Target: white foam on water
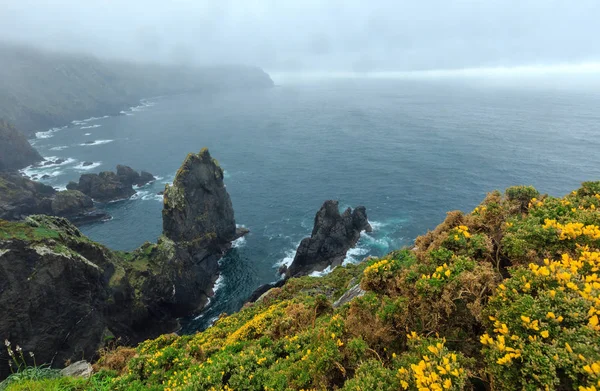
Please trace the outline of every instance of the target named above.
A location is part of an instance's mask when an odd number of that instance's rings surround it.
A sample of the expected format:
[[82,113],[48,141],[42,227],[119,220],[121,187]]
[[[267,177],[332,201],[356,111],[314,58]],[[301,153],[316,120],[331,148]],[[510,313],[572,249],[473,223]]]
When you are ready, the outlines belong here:
[[91,117],[83,120],[80,122],[91,122],[103,119],[109,118],[109,116],[107,115],[100,117]]
[[246,240],[244,236],[241,237],[237,239],[232,242],[232,248],[240,248],[245,246],[246,242]]
[[83,135],[88,136],[92,135],[90,134],[92,133],[86,133]]
[[129,199],[132,200],[143,199],[143,197],[149,195],[149,192],[147,191],[136,191],[136,193],[132,195]]
[[50,148],[50,150],[57,151],[63,150],[69,147],[67,146],[58,146]]
[[89,129],[101,127],[103,125],[98,124],[94,124],[94,125],[85,126],[81,126],[80,128],[81,130],[85,129]]
[[83,146],[93,146],[105,144],[115,141],[113,140],[96,140],[92,143],[82,143],[78,145]]
[[322,277],[332,272],[335,267],[332,269],[331,266],[328,266],[328,267],[321,271],[313,271],[313,272],[309,274],[309,276],[314,277]]
[[63,191],[67,190],[66,186],[64,185],[58,185],[53,188],[57,191]]
[[38,168],[43,170],[49,168],[68,165],[76,162],[78,160],[71,158],[65,158],[67,159],[52,156],[50,157],[45,157],[43,162],[42,163],[49,161],[55,161],[59,159],[64,159],[64,161],[60,163],[53,164],[49,164],[38,167],[31,167],[34,169]]
[[53,137],[54,130],[49,130],[48,131],[40,132],[36,132],[35,134],[37,139],[44,139]]
[[94,162],[90,165],[85,166],[84,167],[83,162],[73,167],[76,170],[80,170],[85,171],[90,170],[99,166],[103,163],[101,162]]
[[30,169],[26,168],[19,171],[24,175],[28,177],[32,177],[33,175],[37,175],[37,177],[33,180],[39,181],[43,181],[49,179],[49,178],[42,179],[42,177],[47,175],[48,177],[53,178],[58,176],[64,173],[60,170],[54,170],[34,169]]
[[213,293],[215,293],[223,287],[225,286],[225,279],[223,275],[224,274],[219,274],[219,276],[215,282],[213,288]]
[[342,264],[343,265],[353,264],[361,262],[365,255],[370,251],[366,248],[358,246],[357,246],[353,248],[352,248],[347,251],[346,256]]
[[292,249],[290,249],[285,252],[285,257],[274,265],[275,269],[283,266],[288,267],[291,265],[295,257],[297,250],[298,247],[300,243],[299,243]]
[[369,221],[369,223],[374,231],[380,230],[382,228],[390,224],[382,222],[374,221]]
[[164,198],[163,195],[157,194],[151,192],[145,191],[140,192],[143,193],[144,193],[141,197],[142,200],[152,200],[162,202]]

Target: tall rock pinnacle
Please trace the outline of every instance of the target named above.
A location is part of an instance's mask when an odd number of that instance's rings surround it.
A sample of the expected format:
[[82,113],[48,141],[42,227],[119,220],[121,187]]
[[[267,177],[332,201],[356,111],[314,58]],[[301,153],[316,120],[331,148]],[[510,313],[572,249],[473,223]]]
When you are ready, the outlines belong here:
[[197,154],[189,154],[178,171],[172,185],[166,187],[164,195],[163,222],[163,235],[176,242],[192,242],[202,245],[214,244],[219,245],[230,242],[240,236],[242,232],[236,233],[236,227],[233,208],[230,197],[226,190],[223,180],[223,171],[216,160],[211,157],[208,149],[204,148]]

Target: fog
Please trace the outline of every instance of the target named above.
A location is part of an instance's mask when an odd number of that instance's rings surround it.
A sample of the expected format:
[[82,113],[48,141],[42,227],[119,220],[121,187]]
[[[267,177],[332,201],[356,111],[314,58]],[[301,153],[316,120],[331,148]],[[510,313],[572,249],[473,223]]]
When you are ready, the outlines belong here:
[[544,69],[554,67],[597,72],[600,61],[600,45],[596,44],[600,33],[600,2],[596,0],[560,1],[545,0],[431,1],[376,0],[370,1],[336,0],[321,1],[311,0],[292,1],[278,0],[127,0],[0,0],[0,37],[5,41],[26,43],[46,48],[90,53],[100,57],[168,63],[201,64],[241,63],[260,66],[271,72],[376,72],[381,73],[414,71],[429,72],[433,70],[490,69],[502,73],[502,69]]

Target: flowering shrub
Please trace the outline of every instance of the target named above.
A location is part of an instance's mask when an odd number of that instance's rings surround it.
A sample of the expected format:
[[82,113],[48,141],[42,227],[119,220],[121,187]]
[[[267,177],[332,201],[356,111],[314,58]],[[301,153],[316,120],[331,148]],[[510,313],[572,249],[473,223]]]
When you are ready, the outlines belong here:
[[531,264],[527,268],[516,270],[512,277],[499,286],[495,295],[491,298],[487,312],[489,313],[488,333],[482,335],[481,342],[484,346],[483,352],[487,362],[487,370],[494,376],[495,382],[506,390],[575,389],[585,390],[600,386],[600,328],[598,318],[600,307],[600,281],[598,274],[600,267],[600,252],[581,249],[576,257],[565,254],[558,260],[544,260],[543,265]]
[[[216,390],[416,390],[557,390],[600,391],[600,182],[585,182],[581,188],[560,199],[539,194],[533,187],[510,187],[504,195],[493,191],[472,213],[450,212],[444,222],[416,240],[414,248],[395,251],[384,257],[337,269],[325,277],[289,279],[283,287],[271,290],[263,299],[230,316],[222,316],[210,329],[192,336],[165,335],[143,343],[133,353],[128,349],[126,362],[111,360],[110,351],[96,365],[101,371],[87,383],[57,378],[56,383],[17,383],[26,389],[109,390],[154,390],[177,391]],[[357,282],[367,292],[337,309],[332,303]]]

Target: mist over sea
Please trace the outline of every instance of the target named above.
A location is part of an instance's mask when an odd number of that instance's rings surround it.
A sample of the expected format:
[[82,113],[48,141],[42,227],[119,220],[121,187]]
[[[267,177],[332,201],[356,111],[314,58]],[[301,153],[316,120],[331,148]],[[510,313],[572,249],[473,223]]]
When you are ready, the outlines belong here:
[[350,252],[346,262],[356,262],[369,255],[382,255],[395,248],[411,244],[415,237],[440,223],[448,210],[472,210],[489,191],[519,184],[530,184],[551,195],[563,195],[584,180],[600,180],[600,93],[585,89],[555,88],[514,84],[510,86],[445,78],[420,80],[348,78],[320,78],[298,81],[280,81],[274,89],[152,98],[115,116],[77,120],[67,127],[38,133],[33,143],[43,156],[64,158],[64,163],[24,171],[29,174],[48,175],[42,182],[61,188],[84,173],[115,169],[116,164],[126,164],[137,170],[147,170],[159,178],[155,183],[142,188],[129,200],[99,205],[113,216],[113,220],[83,227],[82,232],[113,249],[132,250],[146,241],[155,241],[162,231],[162,196],[157,195],[172,178],[187,154],[207,147],[225,170],[225,182],[232,199],[237,223],[250,229],[250,234],[240,240],[221,262],[223,272],[210,306],[195,318],[187,320],[184,333],[204,328],[222,312],[231,313],[239,309],[250,293],[261,284],[276,280],[278,266],[291,260],[301,239],[310,234],[315,213],[326,199],[338,199],[343,207],[364,205],[375,231],[362,236],[357,247]]

